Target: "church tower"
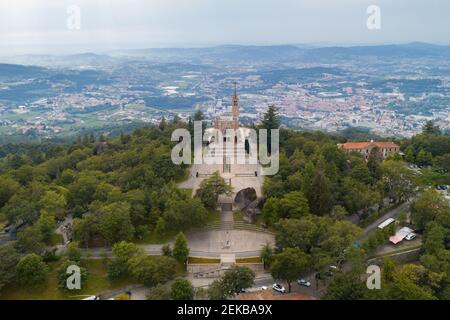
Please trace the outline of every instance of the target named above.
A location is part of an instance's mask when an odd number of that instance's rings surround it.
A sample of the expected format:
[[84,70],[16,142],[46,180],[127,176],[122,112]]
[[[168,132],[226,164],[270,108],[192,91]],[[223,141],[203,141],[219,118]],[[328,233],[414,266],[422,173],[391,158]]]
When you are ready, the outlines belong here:
[[234,94],[232,97],[231,113],[228,111],[221,115],[216,117],[213,124],[214,128],[220,130],[224,133],[226,129],[230,129],[239,130],[239,99],[237,95],[237,84],[235,81],[234,86],[235,84]]
[[234,94],[232,98],[232,114],[234,125],[234,129],[236,129],[236,131],[239,127],[239,99],[237,95],[237,84],[238,83],[234,82]]

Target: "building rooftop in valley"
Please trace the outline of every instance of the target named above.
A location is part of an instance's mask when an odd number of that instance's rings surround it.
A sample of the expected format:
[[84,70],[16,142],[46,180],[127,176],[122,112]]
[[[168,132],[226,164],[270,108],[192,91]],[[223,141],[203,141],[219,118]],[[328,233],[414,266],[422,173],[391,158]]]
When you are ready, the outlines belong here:
[[399,145],[396,144],[392,142],[386,141],[375,141],[371,140],[373,141],[361,142],[349,142],[342,144],[338,144],[338,148],[339,147],[349,150],[358,149],[366,149],[374,147],[377,147],[381,149],[384,148],[399,148]]
[[376,141],[370,140],[372,141],[360,142],[349,142],[342,144],[337,144],[338,148],[344,149],[348,152],[357,152],[363,155],[363,157],[367,160],[370,154],[373,149],[378,150],[378,152],[384,159],[390,155],[394,153],[400,152],[400,146],[392,142],[388,141]]

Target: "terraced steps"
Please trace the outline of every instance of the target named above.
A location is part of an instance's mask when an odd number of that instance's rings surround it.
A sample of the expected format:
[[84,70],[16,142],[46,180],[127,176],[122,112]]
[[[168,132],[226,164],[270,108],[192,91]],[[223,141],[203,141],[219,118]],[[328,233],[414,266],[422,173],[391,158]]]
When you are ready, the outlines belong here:
[[272,232],[268,230],[258,226],[241,221],[228,222],[222,221],[223,222],[218,221],[216,222],[210,223],[208,224],[203,228],[200,230],[246,230],[260,232],[268,233],[272,233]]

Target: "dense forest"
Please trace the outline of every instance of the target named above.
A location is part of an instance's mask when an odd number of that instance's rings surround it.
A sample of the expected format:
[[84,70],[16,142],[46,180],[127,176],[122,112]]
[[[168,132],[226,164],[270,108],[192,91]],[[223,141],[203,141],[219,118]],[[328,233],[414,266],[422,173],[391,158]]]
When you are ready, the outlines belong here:
[[[450,214],[449,203],[434,189],[438,185],[450,185],[450,136],[442,134],[432,123],[426,123],[422,134],[399,141],[403,154],[396,154],[383,161],[375,149],[366,162],[360,154],[346,153],[336,146],[346,138],[318,132],[308,132],[280,129],[280,169],[277,175],[266,178],[263,189],[266,199],[261,216],[265,226],[276,233],[276,248],[264,247],[260,256],[275,279],[285,280],[289,285],[303,273],[312,271],[329,287],[324,298],[337,299],[391,298],[397,299],[450,298],[449,242]],[[0,290],[9,286],[33,287],[45,283],[48,271],[48,263],[60,259],[55,248],[62,241],[54,235],[58,224],[69,216],[73,217],[73,239],[60,265],[62,271],[72,261],[80,261],[81,249],[102,246],[113,246],[113,257],[108,265],[109,278],[119,278],[125,273],[140,283],[155,287],[173,277],[178,263],[183,264],[187,256],[183,231],[204,226],[213,217],[218,194],[228,190],[223,181],[215,176],[203,184],[196,197],[191,197],[191,190],[180,190],[176,184],[187,177],[187,167],[174,165],[169,156],[174,143],[169,140],[174,128],[190,126],[175,119],[171,122],[162,121],[159,126],[140,128],[116,138],[85,135],[71,143],[6,145],[0,147],[0,229],[8,229],[13,241],[0,241]],[[387,232],[376,232],[358,243],[364,225],[388,209],[411,200],[410,224],[424,236],[420,263],[397,266],[387,259],[383,266],[383,290],[368,293],[359,277],[365,258],[386,239]],[[133,242],[154,237],[173,239],[177,233],[178,249],[167,248],[163,260],[152,260],[137,249]],[[269,111],[260,126],[269,129],[279,127],[275,110]],[[331,277],[327,266],[349,264],[351,271],[338,272]],[[218,293],[221,287],[216,283],[212,286],[210,297],[227,297]],[[414,165],[420,166],[420,174],[410,168]],[[178,278],[177,285],[187,287],[186,283]]]
[[[289,284],[309,272],[314,272],[316,279],[326,283],[325,299],[450,299],[450,287],[449,232],[450,212],[449,202],[436,188],[447,188],[450,183],[450,136],[444,134],[429,121],[424,127],[422,133],[412,138],[399,141],[403,153],[394,154],[383,160],[375,147],[366,162],[359,153],[346,153],[335,146],[340,138],[317,132],[313,133],[281,130],[280,172],[275,176],[267,179],[264,185],[264,192],[267,198],[261,214],[264,221],[275,228],[277,248],[265,248],[261,254],[274,278],[285,280]],[[397,224],[410,226],[423,236],[419,263],[396,265],[394,261],[386,258],[382,267],[382,290],[368,290],[360,277],[365,271],[365,262],[378,247],[386,243],[389,237],[394,234],[396,225],[364,235],[362,228],[391,209],[409,201],[409,210],[399,215]],[[339,265],[342,271],[334,272],[329,271],[329,265]]]

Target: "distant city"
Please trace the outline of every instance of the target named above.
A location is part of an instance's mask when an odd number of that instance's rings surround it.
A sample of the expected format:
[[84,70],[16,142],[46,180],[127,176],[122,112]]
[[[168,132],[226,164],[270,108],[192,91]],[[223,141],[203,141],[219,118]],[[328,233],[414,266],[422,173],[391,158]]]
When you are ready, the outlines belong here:
[[171,120],[175,115],[185,120],[200,108],[209,120],[229,109],[233,84],[236,80],[241,103],[241,121],[245,124],[257,123],[270,104],[279,108],[283,126],[299,129],[335,132],[354,127],[361,128],[374,135],[390,137],[397,136],[409,137],[420,132],[425,121],[431,120],[445,131],[450,129],[450,47],[421,43],[409,44],[347,47],[315,47],[306,45],[262,46],[225,46],[189,49],[151,49],[115,51],[100,54],[88,53],[65,56],[17,56],[0,58],[0,137],[7,140],[13,137],[41,138],[66,137],[94,130],[103,130],[107,135],[113,128],[144,123],[156,124],[164,117]]

